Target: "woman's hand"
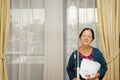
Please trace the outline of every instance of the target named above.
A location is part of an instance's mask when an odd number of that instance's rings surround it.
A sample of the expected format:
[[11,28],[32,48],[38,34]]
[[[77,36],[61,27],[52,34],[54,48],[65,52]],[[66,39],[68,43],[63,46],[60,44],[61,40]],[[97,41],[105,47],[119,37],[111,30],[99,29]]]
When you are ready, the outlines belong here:
[[87,76],[89,77],[85,80],[94,80],[100,77],[100,74],[98,73],[96,73],[94,77]]
[[97,78],[93,77],[89,77],[85,80],[95,80]]
[[81,80],[76,78],[75,78],[72,80]]

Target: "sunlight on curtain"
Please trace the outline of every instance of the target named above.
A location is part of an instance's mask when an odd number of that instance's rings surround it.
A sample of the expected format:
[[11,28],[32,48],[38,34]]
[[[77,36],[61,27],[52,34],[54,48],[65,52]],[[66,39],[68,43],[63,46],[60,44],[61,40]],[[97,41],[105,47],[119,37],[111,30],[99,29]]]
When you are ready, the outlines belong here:
[[[78,0],[68,0],[67,16],[67,46],[68,52],[66,53],[71,54],[72,51],[78,47],[77,44],[78,44],[77,41],[79,34],[83,28],[88,27],[93,28],[93,29],[95,32],[96,35],[94,36],[97,37],[93,43],[92,45],[95,46],[99,47],[99,44],[96,44],[98,37],[97,38],[98,33],[96,33],[97,32],[98,20],[97,14],[96,1],[94,0],[80,0],[79,16],[79,28],[77,25],[77,13],[76,9],[77,11],[76,3],[77,5],[76,1]],[[80,30],[77,30],[78,29]]]
[[43,80],[44,61],[44,20],[44,14],[45,10],[44,9],[44,0],[11,0],[11,6],[10,19],[11,23],[10,26],[10,32],[8,44],[7,53],[7,60],[8,78],[10,80]]
[[[99,40],[98,25],[98,20],[97,9],[97,5],[96,0],[80,0],[79,3],[79,26],[78,28],[77,21],[77,16],[78,18],[77,13],[78,15],[77,10],[78,10],[77,8],[77,4],[78,6],[77,0],[67,0],[67,5],[68,3],[67,8],[67,30],[66,35],[67,33],[66,42],[66,46],[67,44],[66,48],[67,60],[71,54],[73,50],[77,49],[81,44],[79,42],[79,34],[83,28],[88,27],[92,28],[94,30],[95,34],[95,39],[92,43],[91,45],[95,47],[101,48],[100,47],[100,42],[98,45]],[[65,79],[68,80],[68,78]],[[66,75],[67,77],[67,74]]]

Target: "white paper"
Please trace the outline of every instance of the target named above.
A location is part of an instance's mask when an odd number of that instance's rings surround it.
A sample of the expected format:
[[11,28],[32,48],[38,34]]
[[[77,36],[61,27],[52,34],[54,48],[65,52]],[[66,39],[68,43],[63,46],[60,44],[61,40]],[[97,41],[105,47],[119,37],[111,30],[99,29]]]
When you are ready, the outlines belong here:
[[[87,79],[87,76],[85,75],[90,75],[90,77],[94,77],[96,73],[97,73],[101,66],[100,63],[90,60],[84,59],[81,61],[80,71],[79,72],[82,77],[86,79]],[[97,78],[96,80],[98,80]]]

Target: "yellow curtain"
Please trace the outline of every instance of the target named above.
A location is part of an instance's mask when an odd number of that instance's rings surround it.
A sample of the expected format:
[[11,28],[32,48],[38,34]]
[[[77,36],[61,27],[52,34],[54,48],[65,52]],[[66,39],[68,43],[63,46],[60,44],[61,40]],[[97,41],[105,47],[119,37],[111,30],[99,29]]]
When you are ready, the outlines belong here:
[[101,40],[102,45],[102,49],[105,57],[107,61],[108,69],[107,73],[104,79],[105,80],[120,80],[119,67],[119,62],[120,64],[119,57],[119,35],[120,19],[120,0],[97,0],[98,9],[99,21],[99,28]]
[[6,49],[6,47],[7,43],[6,45],[7,41],[9,26],[9,6],[10,8],[9,4],[9,0],[0,0],[0,80],[7,80],[6,63],[5,65],[5,55],[6,51],[5,53]]

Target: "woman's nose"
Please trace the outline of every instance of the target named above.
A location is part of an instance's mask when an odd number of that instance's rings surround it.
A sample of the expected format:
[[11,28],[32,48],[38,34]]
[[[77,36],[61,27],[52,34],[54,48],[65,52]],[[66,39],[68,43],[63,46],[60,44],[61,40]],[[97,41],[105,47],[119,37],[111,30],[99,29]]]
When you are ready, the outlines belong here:
[[86,37],[85,35],[85,39],[88,39],[87,35]]

